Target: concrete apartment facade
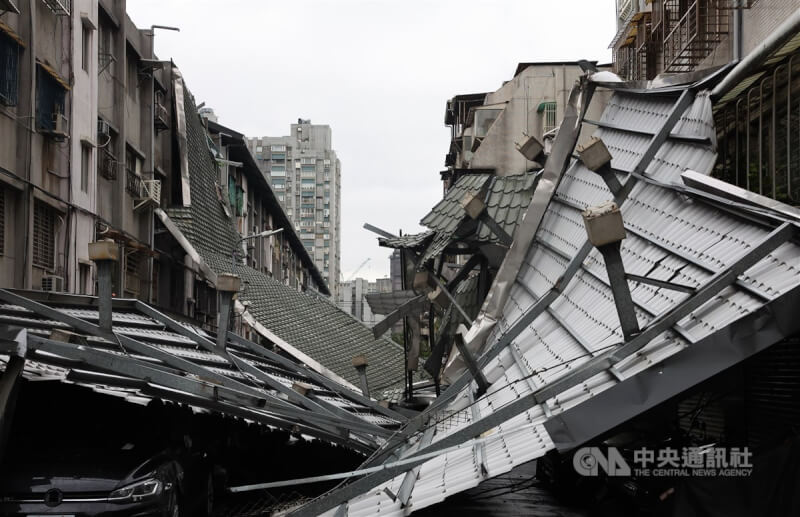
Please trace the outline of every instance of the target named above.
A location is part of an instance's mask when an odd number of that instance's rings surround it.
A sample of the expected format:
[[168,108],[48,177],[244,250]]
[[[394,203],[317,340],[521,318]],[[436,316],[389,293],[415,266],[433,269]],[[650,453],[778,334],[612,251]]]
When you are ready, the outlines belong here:
[[669,0],[616,0],[617,33],[609,46],[613,49],[614,71],[626,80],[649,80],[662,73],[688,72],[727,64],[748,54],[796,10],[798,5],[794,0]]
[[[616,6],[617,33],[611,43],[614,53],[614,71],[626,80],[651,80],[660,75],[705,71],[739,62],[760,49],[781,24],[795,16],[798,5],[797,0],[694,0],[690,1],[664,0],[618,0]],[[796,79],[800,73],[800,60],[795,43],[789,42],[771,61],[752,62],[753,76],[749,82],[720,99],[715,99],[714,110],[719,156],[713,175],[734,185],[788,204],[797,205],[800,198],[800,149],[795,121],[799,109],[800,87]]]
[[[451,145],[444,162],[448,170],[443,173],[447,187],[453,170],[468,169],[490,170],[499,176],[521,174],[537,166],[516,149],[530,136],[545,144],[553,138],[562,119],[570,90],[583,71],[577,62],[525,62],[518,65],[513,77],[494,92],[458,95],[447,101],[445,113],[445,124],[451,128]],[[587,117],[599,114],[605,103],[598,103]],[[609,96],[604,91],[599,96]],[[600,66],[601,70],[608,67]]]
[[[190,281],[177,291],[171,279],[184,276],[185,264],[177,264],[155,248],[155,234],[164,231],[155,220],[158,208],[182,202],[180,176],[175,165],[175,123],[173,77],[179,73],[170,61],[159,61],[153,53],[153,29],[139,30],[126,14],[126,1],[86,0],[43,2],[34,0],[15,3],[16,9],[0,12],[0,224],[0,285],[5,287],[88,294],[95,293],[96,270],[88,255],[88,243],[101,239],[112,239],[119,246],[120,258],[113,272],[113,291],[116,296],[141,299],[190,316],[197,296]],[[244,236],[254,228],[287,228],[286,234],[277,238],[281,245],[277,264],[286,266],[286,284],[298,290],[328,291],[288,220],[275,200],[267,211],[262,205],[269,196],[260,194],[270,186],[253,182],[237,226]],[[245,159],[235,167],[223,160],[225,177],[242,177]],[[255,265],[271,273],[273,261],[259,255]],[[265,214],[266,220],[257,219],[256,213]],[[247,165],[256,170],[252,157]],[[241,149],[247,152],[242,136]]]
[[341,223],[341,164],[332,145],[332,131],[329,125],[312,124],[310,120],[298,119],[298,123],[290,125],[290,135],[279,137],[258,137],[248,138],[248,145],[259,167],[266,176],[290,219],[298,230],[300,238],[329,287],[335,300],[337,299],[340,273],[341,241],[340,231]]
[[361,278],[357,278],[340,283],[339,292],[337,300],[337,306],[371,328],[385,316],[374,314],[371,309],[366,297],[367,294],[380,293],[387,293],[392,291],[392,284],[389,278],[378,279],[371,281]]

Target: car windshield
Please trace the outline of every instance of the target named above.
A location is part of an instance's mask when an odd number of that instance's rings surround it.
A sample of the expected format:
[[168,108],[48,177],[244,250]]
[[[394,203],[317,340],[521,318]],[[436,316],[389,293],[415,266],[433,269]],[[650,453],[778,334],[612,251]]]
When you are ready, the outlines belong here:
[[145,454],[168,447],[169,437],[163,431],[165,425],[159,425],[159,408],[153,405],[147,406],[132,404],[121,398],[96,393],[85,388],[50,382],[25,382],[20,391],[12,423],[11,441],[9,449],[11,457],[37,458],[41,457],[66,459],[86,454],[96,457],[103,455]]

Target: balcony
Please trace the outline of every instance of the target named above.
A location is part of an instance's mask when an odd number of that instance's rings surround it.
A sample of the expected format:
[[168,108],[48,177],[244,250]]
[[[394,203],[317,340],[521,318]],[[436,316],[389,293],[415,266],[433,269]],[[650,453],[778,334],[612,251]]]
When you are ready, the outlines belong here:
[[[724,35],[728,34],[730,22],[729,0],[693,0],[684,11],[680,10],[679,3],[674,0],[664,1],[664,24],[665,34],[663,44],[664,72],[688,72],[694,70],[714,49]],[[667,24],[673,17],[678,19],[674,22]]]
[[117,177],[118,163],[114,155],[107,150],[104,150],[100,158],[98,170],[99,174],[106,179],[111,181],[116,180]]

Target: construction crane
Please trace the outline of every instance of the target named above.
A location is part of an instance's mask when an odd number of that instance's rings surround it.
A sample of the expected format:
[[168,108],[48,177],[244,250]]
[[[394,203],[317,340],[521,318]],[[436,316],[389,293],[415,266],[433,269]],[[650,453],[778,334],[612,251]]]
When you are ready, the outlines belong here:
[[349,276],[344,282],[348,282],[352,280],[356,275],[371,259],[372,258],[368,258],[362,262]]

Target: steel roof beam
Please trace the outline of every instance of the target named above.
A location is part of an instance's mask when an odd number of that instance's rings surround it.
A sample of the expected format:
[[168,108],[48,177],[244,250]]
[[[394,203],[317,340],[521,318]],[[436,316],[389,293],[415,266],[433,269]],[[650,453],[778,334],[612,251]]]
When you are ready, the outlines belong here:
[[241,369],[246,371],[275,390],[287,396],[290,401],[300,405],[311,411],[336,415],[343,420],[369,434],[383,436],[391,434],[391,432],[379,426],[368,423],[343,409],[321,400],[313,401],[305,397],[273,378],[245,359],[234,356],[229,350],[221,348],[211,341],[155,309],[139,301],[136,308],[144,313],[162,323],[168,328],[190,339],[208,351],[226,359]]
[[[519,398],[499,408],[485,417],[462,428],[432,444],[413,453],[410,457],[425,455],[461,444],[501,424],[540,403],[582,383],[644,347],[655,337],[717,295],[723,289],[732,284],[735,278],[757,263],[775,249],[797,234],[797,228],[789,223],[785,223],[772,232],[749,252],[713,278],[698,290],[697,294],[681,303],[662,317],[653,322],[634,338],[617,349],[600,355],[573,371],[533,393]],[[297,517],[316,515],[329,509],[427,461],[427,456],[417,461],[413,461],[397,467],[389,467],[359,479],[316,500],[290,514]]]
[[374,337],[378,338],[386,332],[391,326],[404,317],[420,312],[428,302],[427,296],[420,295],[409,300],[390,313],[382,320],[375,324],[372,329]]
[[[421,466],[418,466],[406,473],[397,494],[396,498],[400,500],[403,507],[407,506],[413,491],[413,489],[418,478]],[[430,426],[423,434],[420,440],[418,449],[425,448],[431,443],[436,430],[435,426]]]
[[129,350],[160,361],[179,370],[185,371],[213,381],[233,392],[237,392],[244,396],[253,397],[260,402],[251,405],[262,407],[268,404],[273,407],[275,411],[287,412],[295,418],[317,421],[322,425],[330,425],[339,426],[343,423],[337,419],[321,415],[311,414],[273,396],[263,389],[257,389],[229,378],[189,361],[123,335],[105,331],[96,326],[81,319],[68,315],[39,303],[25,298],[5,290],[0,289],[0,299],[21,306],[43,316],[62,322],[76,329],[86,333],[104,338],[112,342],[119,342],[125,353]]
[[[314,421],[326,432],[325,426],[331,426],[337,431],[330,434],[335,435],[346,429],[335,425],[339,423],[328,418],[321,418],[318,414],[310,415],[305,411],[278,400],[267,402],[260,398],[241,393],[225,387],[163,371],[139,360],[126,356],[52,340],[35,336],[29,336],[29,350],[41,350],[49,354],[53,354],[99,368],[112,373],[150,382],[205,398],[228,401],[254,409],[270,412],[283,417],[289,418],[291,423]],[[47,358],[37,357],[38,361],[47,362]]]
[[[592,244],[587,240],[582,245],[554,286],[514,323],[478,360],[479,367],[483,368],[507,346],[551,304],[564,290],[593,248]],[[654,134],[625,183],[614,196],[617,205],[621,206],[637,182],[635,175],[640,175],[645,171],[668,137],[677,122],[694,100],[695,92],[691,87],[682,91],[659,130]],[[471,374],[467,370],[432,404],[417,416],[410,420],[400,433],[381,448],[374,458],[385,458],[389,450],[408,440],[410,436],[418,432],[431,415],[453,399],[464,389],[471,380]],[[341,489],[350,493],[356,483],[363,482],[365,491],[393,476],[383,473],[375,473],[372,482],[365,482],[370,476]],[[322,504],[318,502],[338,497],[337,490],[312,504],[315,509],[321,509],[318,513],[329,509],[328,503]],[[536,396],[530,396],[520,399],[516,403],[531,397],[533,404],[541,402]],[[519,411],[507,417],[515,416]]]
[[405,416],[379,405],[377,402],[342,386],[315,371],[307,369],[291,360],[233,333],[229,332],[228,338],[257,356],[276,363],[301,376],[307,377],[335,393],[351,401],[365,406],[388,418],[401,422],[408,420]]

